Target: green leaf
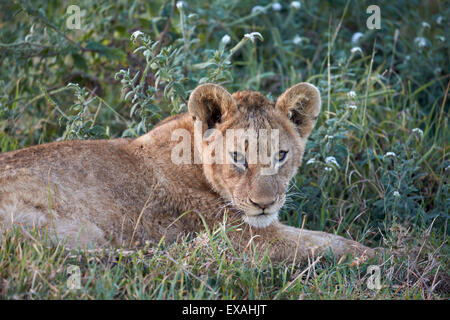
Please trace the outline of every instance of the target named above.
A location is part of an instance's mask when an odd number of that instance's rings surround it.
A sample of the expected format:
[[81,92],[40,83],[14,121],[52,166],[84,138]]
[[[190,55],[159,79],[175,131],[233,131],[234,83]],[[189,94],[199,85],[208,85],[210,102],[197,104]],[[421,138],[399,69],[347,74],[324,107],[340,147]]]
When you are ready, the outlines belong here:
[[80,70],[86,71],[88,70],[88,66],[86,62],[86,61],[82,55],[75,53],[73,54],[72,55],[72,59],[73,57],[74,64],[77,69],[82,69]]
[[177,95],[184,98],[187,96],[185,89],[183,85],[177,82],[176,82],[172,84],[174,85],[173,86]]
[[121,60],[125,58],[126,54],[119,49],[115,48],[112,48],[105,46],[98,42],[94,41],[90,41],[86,46],[86,49],[96,52],[110,59],[117,60]]

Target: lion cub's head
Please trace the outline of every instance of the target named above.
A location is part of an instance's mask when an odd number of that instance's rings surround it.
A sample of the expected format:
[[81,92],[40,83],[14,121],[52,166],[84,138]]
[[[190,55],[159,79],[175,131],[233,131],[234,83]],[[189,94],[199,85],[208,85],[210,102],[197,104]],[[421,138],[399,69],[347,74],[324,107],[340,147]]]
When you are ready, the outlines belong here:
[[295,174],[301,162],[307,138],[314,126],[321,107],[320,93],[316,87],[307,83],[300,83],[285,91],[274,104],[259,93],[251,91],[240,91],[232,95],[219,85],[211,84],[200,85],[191,94],[188,105],[189,112],[192,116],[203,137],[196,146],[201,156],[204,174],[214,189],[225,199],[243,214],[244,219],[251,225],[257,227],[266,227],[277,219],[279,211],[284,204],[289,181]]

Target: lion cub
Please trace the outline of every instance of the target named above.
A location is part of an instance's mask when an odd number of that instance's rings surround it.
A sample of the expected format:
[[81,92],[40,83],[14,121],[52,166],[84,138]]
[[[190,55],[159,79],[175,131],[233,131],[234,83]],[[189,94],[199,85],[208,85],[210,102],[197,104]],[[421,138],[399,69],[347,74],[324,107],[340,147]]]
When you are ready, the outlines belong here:
[[242,224],[228,233],[235,248],[245,248],[251,240],[257,249],[268,251],[273,259],[280,260],[304,259],[313,254],[322,254],[331,251],[338,257],[348,253],[369,258],[374,255],[374,250],[342,237],[321,232],[298,229],[278,223],[278,213],[285,202],[288,185],[301,163],[307,139],[316,122],[321,106],[320,93],[316,87],[307,83],[300,83],[286,90],[274,104],[258,92],[242,91],[230,94],[223,87],[213,84],[200,85],[191,93],[188,104],[188,112],[167,118],[148,133],[136,139],[123,139],[56,142],[0,154],[0,231],[15,225],[41,228],[48,227],[55,240],[65,239],[69,246],[133,245],[149,240],[157,242],[163,237],[165,241],[174,241],[183,234],[198,232],[204,228],[202,218],[211,227],[222,221],[226,213],[228,224]]

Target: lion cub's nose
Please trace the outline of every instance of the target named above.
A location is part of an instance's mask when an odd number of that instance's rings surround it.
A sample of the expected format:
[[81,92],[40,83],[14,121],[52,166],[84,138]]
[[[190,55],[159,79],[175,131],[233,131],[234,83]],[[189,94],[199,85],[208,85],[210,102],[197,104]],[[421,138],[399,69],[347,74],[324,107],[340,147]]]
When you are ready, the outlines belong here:
[[261,209],[264,209],[269,207],[275,203],[275,201],[268,201],[260,200],[257,202],[254,201],[250,198],[249,197],[249,201],[255,206]]

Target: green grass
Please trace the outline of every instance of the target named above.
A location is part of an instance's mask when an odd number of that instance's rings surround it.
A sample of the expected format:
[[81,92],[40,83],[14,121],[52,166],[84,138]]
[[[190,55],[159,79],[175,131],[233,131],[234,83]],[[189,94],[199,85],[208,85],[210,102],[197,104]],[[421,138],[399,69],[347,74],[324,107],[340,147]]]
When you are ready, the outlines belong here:
[[[448,253],[438,247],[443,245],[440,236],[425,230],[420,234],[393,235],[405,231],[399,227],[391,234],[394,238],[386,241],[396,253],[385,260],[381,267],[381,290],[374,290],[367,287],[368,276],[367,269],[373,260],[356,266],[349,257],[338,261],[329,256],[295,266],[283,264],[272,264],[267,256],[249,249],[244,255],[236,255],[228,245],[226,234],[220,229],[215,230],[211,236],[212,242],[205,232],[193,241],[185,241],[166,247],[148,245],[138,250],[115,249],[79,250],[67,251],[63,246],[45,247],[46,236],[34,230],[26,236],[18,230],[9,233],[6,239],[1,242],[0,265],[1,293],[5,299],[231,299],[418,299],[445,298],[448,291],[448,275],[439,271],[447,266],[441,264],[448,259]],[[76,265],[80,271],[80,289],[69,288],[68,280],[74,273],[69,269]],[[217,251],[217,257],[213,252],[211,242]]]
[[[136,1],[131,5],[126,1],[107,2],[77,1],[84,13],[81,30],[67,30],[65,8],[72,3],[61,1],[0,1],[0,58],[0,151],[4,152],[54,140],[133,137],[143,134],[168,115],[184,111],[189,94],[200,82],[217,82],[231,91],[246,89],[257,90],[274,99],[293,83],[308,81],[318,86],[322,94],[323,111],[307,146],[303,163],[291,186],[287,203],[281,214],[281,221],[293,226],[326,231],[357,240],[373,247],[381,246],[391,250],[381,265],[381,290],[367,289],[367,268],[373,261],[352,265],[351,260],[336,261],[331,257],[298,265],[272,264],[263,253],[250,252],[238,257],[227,244],[226,234],[219,228],[208,235],[206,230],[194,241],[183,241],[168,247],[149,245],[137,251],[108,249],[92,252],[68,252],[62,245],[47,247],[44,231],[31,230],[27,235],[13,229],[0,242],[0,298],[12,299],[314,299],[448,299],[450,295],[448,230],[449,206],[448,112],[450,8],[440,1],[430,1],[427,7],[420,1],[380,2],[382,30],[368,30],[366,8],[373,3],[362,1],[301,1],[301,9],[294,10],[284,1],[280,12],[273,11],[270,1],[193,1],[180,12],[171,1]],[[80,267],[81,290],[68,290],[69,267],[73,265]],[[260,32],[265,40],[242,41],[245,33]],[[255,5],[265,6],[266,12],[251,12]],[[364,33],[357,43],[350,41],[356,32]],[[226,33],[232,38],[228,45],[220,41]],[[130,40],[136,29],[145,33]],[[338,165],[326,162],[327,157],[334,157]],[[350,51],[359,46],[361,51]]]

